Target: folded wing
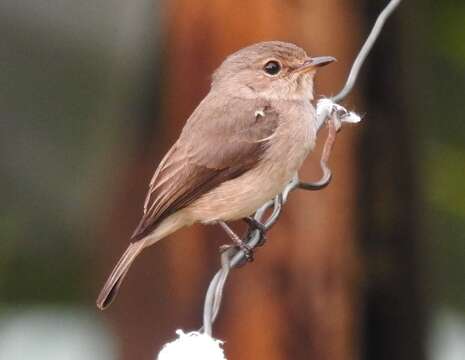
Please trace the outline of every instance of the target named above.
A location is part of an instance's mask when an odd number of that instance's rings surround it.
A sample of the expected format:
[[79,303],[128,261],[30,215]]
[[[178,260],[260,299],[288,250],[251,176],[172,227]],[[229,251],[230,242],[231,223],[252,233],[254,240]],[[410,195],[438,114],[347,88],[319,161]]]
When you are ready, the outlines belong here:
[[187,121],[180,137],[161,162],[150,183],[144,207],[144,214],[131,239],[139,240],[152,232],[158,223],[174,212],[187,206],[204,194],[226,181],[236,178],[254,167],[263,155],[278,125],[279,114],[265,101],[236,98],[221,99],[211,92],[202,102]]

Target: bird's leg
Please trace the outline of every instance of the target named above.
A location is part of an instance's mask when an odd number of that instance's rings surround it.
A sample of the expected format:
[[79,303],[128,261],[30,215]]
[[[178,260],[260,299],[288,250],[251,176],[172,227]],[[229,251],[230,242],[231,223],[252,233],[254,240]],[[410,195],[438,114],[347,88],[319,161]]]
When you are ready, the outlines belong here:
[[[228,235],[231,239],[236,247],[237,247],[244,252],[245,258],[249,261],[253,261],[254,256],[252,248],[248,245],[242,240],[240,238],[224,221],[219,221],[219,223],[223,229]],[[228,248],[229,246],[227,245],[222,247],[222,250]]]
[[258,244],[257,242],[257,246],[263,246],[266,240],[266,233],[267,229],[264,224],[263,224],[251,216],[243,218],[243,219],[248,225],[251,231],[256,230],[259,232],[260,238]]

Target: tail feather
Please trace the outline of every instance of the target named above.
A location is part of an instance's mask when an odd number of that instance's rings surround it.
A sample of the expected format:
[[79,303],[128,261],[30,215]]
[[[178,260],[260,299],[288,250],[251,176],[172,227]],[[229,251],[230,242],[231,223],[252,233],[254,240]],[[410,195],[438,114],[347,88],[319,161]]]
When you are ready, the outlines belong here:
[[103,310],[109,306],[114,299],[117,294],[122,282],[128,271],[131,265],[137,256],[143,249],[145,244],[145,240],[141,240],[134,243],[131,243],[120,259],[107,280],[98,297],[96,303],[99,309]]

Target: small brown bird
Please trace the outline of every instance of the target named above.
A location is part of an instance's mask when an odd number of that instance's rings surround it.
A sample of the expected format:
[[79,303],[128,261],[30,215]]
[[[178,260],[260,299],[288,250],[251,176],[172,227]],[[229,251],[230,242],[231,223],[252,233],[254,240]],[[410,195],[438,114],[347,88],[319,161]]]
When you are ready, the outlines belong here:
[[131,243],[116,265],[97,299],[97,306],[101,309],[106,308],[114,298],[131,264],[143,249],[157,242],[180,228],[197,222],[222,225],[237,245],[246,250],[248,249],[224,222],[248,217],[258,208],[281,192],[286,184],[294,177],[308,153],[314,147],[318,126],[313,105],[313,78],[317,68],[335,61],[334,57],[309,57],[303,49],[290,43],[272,41],[258,43],[244,48],[229,56],[214,73],[210,91],[187,121],[179,138],[161,161],[150,183],[144,206],[143,217],[132,236]]

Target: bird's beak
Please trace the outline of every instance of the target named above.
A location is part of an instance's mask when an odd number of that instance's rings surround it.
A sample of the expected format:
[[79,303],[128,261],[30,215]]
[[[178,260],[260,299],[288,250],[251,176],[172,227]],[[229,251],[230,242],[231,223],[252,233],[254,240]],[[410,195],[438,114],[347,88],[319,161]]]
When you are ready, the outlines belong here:
[[309,58],[306,60],[304,62],[297,70],[299,72],[307,72],[315,69],[316,68],[325,66],[337,60],[333,57],[329,56],[320,56],[322,57],[317,57]]

